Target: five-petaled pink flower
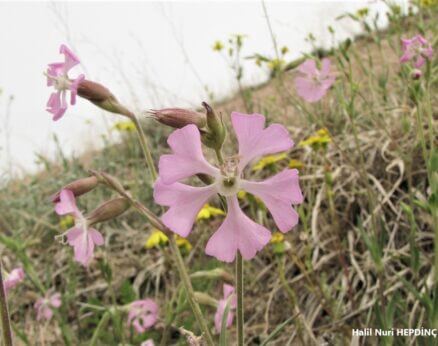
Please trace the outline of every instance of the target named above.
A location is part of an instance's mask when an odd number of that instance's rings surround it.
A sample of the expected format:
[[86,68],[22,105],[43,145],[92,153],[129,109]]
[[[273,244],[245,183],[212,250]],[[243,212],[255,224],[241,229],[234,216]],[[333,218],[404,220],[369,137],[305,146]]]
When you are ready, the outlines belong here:
[[[222,261],[232,262],[239,250],[244,259],[252,259],[271,239],[271,232],[247,217],[240,207],[236,194],[243,189],[263,200],[279,229],[283,232],[291,230],[298,222],[298,215],[291,205],[301,203],[303,198],[299,185],[298,171],[294,169],[287,169],[263,181],[258,182],[246,180],[244,176],[244,169],[253,159],[265,155],[285,151],[294,146],[285,127],[279,124],[273,124],[265,128],[265,116],[258,114],[249,115],[233,112],[231,116],[233,127],[237,136],[239,147],[238,156],[227,158],[220,168],[216,168],[207,162],[203,156],[199,129],[194,125],[188,125],[173,132],[167,142],[174,153],[161,156],[159,163],[159,177],[154,186],[154,199],[158,204],[170,207],[162,217],[163,222],[170,230],[185,238],[191,231],[198,212],[210,198],[218,193],[226,198],[228,211],[224,222],[208,241],[206,248],[206,253]],[[178,181],[200,173],[210,175],[215,180],[212,184],[202,187],[195,187],[183,184]]]
[[143,300],[138,300],[131,303],[129,307],[128,320],[128,324],[130,325],[132,324],[137,332],[142,333],[149,329],[156,323],[158,316],[158,305],[151,299],[145,299]]
[[427,59],[431,59],[433,54],[433,50],[431,45],[424,37],[420,35],[416,35],[410,39],[402,39],[402,44],[403,54],[400,59],[400,63],[405,63],[409,61],[414,61],[414,67],[419,68],[424,65]]
[[3,283],[4,283],[4,287],[6,294],[7,294],[10,289],[14,287],[19,283],[24,280],[25,273],[24,272],[23,268],[19,267],[14,269],[11,272],[5,276]]
[[59,293],[54,293],[53,295],[47,296],[43,298],[39,298],[34,305],[37,315],[37,320],[39,321],[43,319],[48,320],[52,319],[53,313],[53,309],[58,308],[61,306],[61,294]]
[[227,303],[228,303],[230,307],[228,313],[227,317],[226,326],[228,328],[232,325],[234,316],[234,310],[237,305],[237,298],[234,292],[234,287],[225,283],[223,286],[223,299],[219,300],[218,307],[215,316],[215,328],[218,333],[222,332],[221,331],[222,321]]
[[76,205],[74,194],[70,190],[64,189],[60,191],[60,201],[55,206],[55,210],[58,215],[70,215],[74,217],[75,221],[75,225],[65,233],[66,235],[68,244],[74,247],[75,260],[85,266],[87,267],[93,257],[93,254],[95,245],[103,245],[104,240],[101,234],[96,230],[90,227],[89,227],[87,218],[80,212]]
[[335,75],[330,70],[331,64],[329,58],[324,58],[321,62],[321,70],[318,70],[315,60],[308,59],[301,64],[298,68],[300,75],[295,78],[295,84],[298,95],[308,102],[315,102],[321,99],[326,93],[328,89],[332,86],[335,81]]
[[77,90],[80,83],[84,80],[85,76],[81,73],[76,79],[71,80],[68,75],[69,70],[81,62],[79,60],[76,56],[68,47],[63,44],[60,47],[60,53],[64,55],[64,62],[50,63],[46,72],[47,80],[47,85],[54,87],[56,91],[51,94],[47,104],[47,111],[53,114],[53,120],[55,121],[61,118],[64,114],[67,108],[68,103],[66,99],[68,89],[70,92],[70,104],[74,105],[76,101]]

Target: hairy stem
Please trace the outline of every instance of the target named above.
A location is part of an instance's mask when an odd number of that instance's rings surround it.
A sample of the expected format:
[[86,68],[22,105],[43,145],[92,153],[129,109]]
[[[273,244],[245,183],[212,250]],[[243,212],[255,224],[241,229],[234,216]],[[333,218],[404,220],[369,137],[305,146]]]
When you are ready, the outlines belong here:
[[3,270],[1,260],[0,263],[0,309],[2,328],[3,340],[4,346],[11,346],[13,345],[11,328],[8,307],[6,294],[3,281]]
[[[208,345],[213,346],[214,344],[213,339],[201,310],[194,296],[194,293],[192,285],[179,249],[173,236],[169,236],[170,248],[175,260],[175,262],[185,289],[189,303],[197,321],[203,333]],[[131,117],[136,127],[142,150],[146,163],[150,171],[153,181],[157,180],[157,173],[147,140],[140,123],[133,113]],[[143,212],[148,211],[147,208],[140,208]],[[162,226],[160,230],[165,229]]]
[[237,342],[238,346],[244,346],[244,322],[243,299],[243,260],[240,252],[237,252],[236,259],[236,280],[237,302]]
[[175,255],[175,260],[182,282],[185,289],[190,306],[200,327],[204,334],[207,344],[211,346],[215,346],[214,345],[213,339],[202,312],[196,300],[193,288],[182,257],[180,253],[174,236],[169,237],[170,248]]

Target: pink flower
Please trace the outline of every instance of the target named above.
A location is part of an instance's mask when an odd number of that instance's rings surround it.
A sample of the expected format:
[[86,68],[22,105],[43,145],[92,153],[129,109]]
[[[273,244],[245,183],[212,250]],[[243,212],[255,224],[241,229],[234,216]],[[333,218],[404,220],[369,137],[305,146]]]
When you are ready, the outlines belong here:
[[25,273],[24,272],[23,268],[19,267],[14,269],[11,272],[5,276],[4,281],[4,287],[6,294],[8,293],[10,289],[14,287],[19,283],[24,280]]
[[237,298],[234,292],[234,287],[225,283],[223,286],[223,299],[219,300],[218,308],[215,315],[215,327],[217,332],[220,333],[221,331],[222,321],[225,310],[229,298],[232,294],[231,300],[229,301],[230,307],[227,318],[226,326],[228,328],[232,325],[234,316],[233,310],[237,307]]
[[[217,194],[225,196],[228,206],[228,212],[223,223],[208,241],[206,248],[207,254],[225,262],[232,262],[239,250],[244,259],[252,259],[271,239],[271,232],[247,217],[238,205],[237,193],[243,189],[263,200],[280,230],[286,233],[298,223],[298,215],[290,204],[300,204],[303,200],[298,181],[298,170],[289,168],[264,181],[254,182],[244,179],[243,171],[250,161],[261,156],[289,150],[293,145],[286,128],[278,124],[273,124],[265,128],[265,117],[258,114],[249,115],[233,112],[231,116],[233,127],[237,136],[239,147],[238,156],[227,158],[220,169],[213,166],[206,161],[202,153],[200,133],[196,125],[188,125],[173,132],[168,139],[168,143],[174,153],[161,156],[159,163],[159,177],[154,186],[154,199],[158,204],[170,207],[161,219],[167,227],[182,237],[186,237],[191,231],[198,212],[210,198]],[[199,173],[210,175],[214,180],[213,184],[203,187],[194,187],[178,182]]]
[[142,342],[140,346],[155,346],[155,345],[152,339],[149,339],[147,340],[143,342]]
[[52,295],[47,297],[47,296],[43,298],[39,298],[34,305],[37,315],[37,320],[39,321],[43,319],[48,320],[52,319],[53,313],[53,309],[55,308],[59,308],[61,305],[61,294],[59,293],[55,293]]
[[330,59],[324,58],[321,63],[321,70],[318,71],[315,60],[311,60],[309,59],[303,62],[298,68],[300,75],[294,79],[298,95],[308,102],[315,102],[321,99],[325,95],[327,91],[333,84],[335,80],[335,75],[330,70]]
[[402,44],[403,54],[400,59],[400,63],[405,63],[413,59],[415,68],[419,68],[424,65],[427,59],[431,59],[433,54],[433,50],[431,45],[424,37],[420,35],[416,35],[410,39],[402,39]]
[[99,232],[88,225],[88,221],[79,210],[76,205],[74,194],[70,190],[64,189],[60,191],[60,201],[55,206],[55,210],[58,215],[70,215],[74,217],[75,221],[75,226],[65,232],[68,244],[74,248],[75,260],[85,266],[87,267],[93,257],[93,254],[95,245],[103,245],[104,241],[103,237]]
[[66,98],[68,89],[70,92],[70,104],[74,105],[76,101],[77,90],[80,83],[84,80],[85,76],[81,73],[76,79],[71,80],[68,75],[69,70],[81,62],[79,60],[76,56],[68,47],[63,44],[60,47],[60,53],[64,55],[64,62],[53,63],[49,64],[46,74],[47,78],[47,86],[53,86],[56,91],[51,94],[47,104],[47,111],[53,114],[53,120],[55,121],[61,118],[64,114],[67,108],[67,102]]
[[158,305],[151,299],[146,299],[142,300],[137,300],[130,304],[128,318],[128,324],[130,325],[132,324],[138,333],[142,333],[149,329],[156,323],[158,316]]

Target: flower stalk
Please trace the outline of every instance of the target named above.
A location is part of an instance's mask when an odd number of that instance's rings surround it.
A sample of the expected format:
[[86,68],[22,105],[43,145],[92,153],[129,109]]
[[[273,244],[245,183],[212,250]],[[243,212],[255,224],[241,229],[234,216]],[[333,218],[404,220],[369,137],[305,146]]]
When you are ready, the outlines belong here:
[[236,256],[236,280],[237,302],[237,346],[244,346],[244,320],[243,299],[243,284],[244,280],[243,269],[243,260],[239,251]]
[[7,298],[3,281],[3,270],[1,260],[0,263],[0,309],[2,328],[3,340],[4,346],[13,346],[11,326],[7,302]]

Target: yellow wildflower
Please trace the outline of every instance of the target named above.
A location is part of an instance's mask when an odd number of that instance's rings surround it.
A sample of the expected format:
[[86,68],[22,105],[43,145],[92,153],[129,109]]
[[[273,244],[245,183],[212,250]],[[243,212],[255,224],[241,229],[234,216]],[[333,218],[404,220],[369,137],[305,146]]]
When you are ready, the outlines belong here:
[[300,142],[299,145],[300,147],[311,146],[314,150],[318,149],[321,147],[326,147],[328,143],[332,141],[330,134],[326,128],[325,128],[318,130],[316,133],[305,140]]
[[280,153],[282,154],[271,155],[264,157],[255,164],[252,169],[254,171],[259,171],[263,169],[267,166],[269,166],[287,158],[287,154],[285,153]]
[[419,0],[418,2],[421,7],[432,7],[438,4],[438,0]]
[[146,249],[152,249],[150,248],[162,246],[168,243],[169,240],[166,234],[154,228],[151,234],[147,240],[145,244]]
[[368,8],[359,8],[361,9],[357,10],[356,15],[358,18],[363,18],[367,16],[369,12]]
[[213,51],[217,51],[217,52],[221,51],[224,47],[224,46],[221,41],[216,41],[213,46],[213,48],[212,46]]
[[242,190],[241,190],[237,193],[237,197],[242,200],[246,198],[247,195],[246,191]]
[[187,239],[182,237],[178,235],[175,236],[176,243],[178,246],[180,248],[186,252],[188,252],[192,249],[192,245],[191,244]]
[[281,49],[281,54],[284,55],[288,53],[289,51],[288,47],[287,46],[283,46]]
[[119,121],[114,124],[113,129],[114,129],[121,132],[130,132],[135,131],[135,124],[131,121]]
[[60,227],[62,230],[66,230],[70,228],[74,225],[74,220],[73,216],[69,215],[67,215],[62,217],[61,216],[59,223]]
[[271,59],[267,64],[270,70],[276,72],[281,71],[285,63],[285,61],[281,59]]
[[284,241],[284,236],[283,234],[279,232],[274,232],[276,233],[273,233],[270,241],[271,243],[276,244],[280,243]]
[[294,169],[294,168],[298,169],[298,170],[303,168],[304,167],[304,163],[300,161],[295,159],[291,159],[289,162],[288,167]]
[[197,221],[204,219],[209,219],[212,217],[220,215],[225,215],[225,212],[222,210],[218,208],[213,207],[208,204],[205,204],[198,214],[197,217]]

